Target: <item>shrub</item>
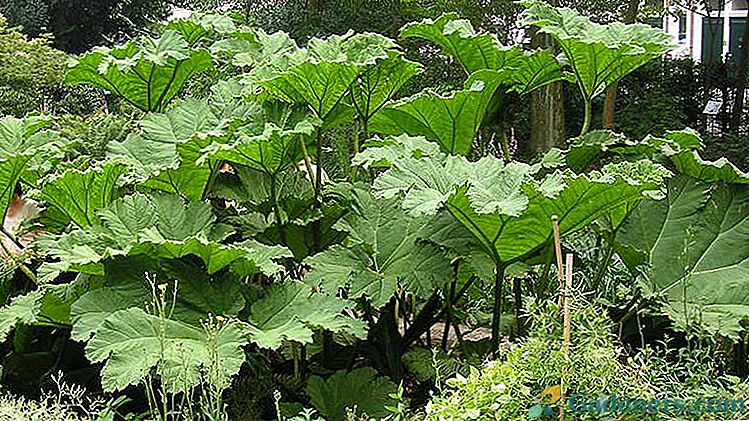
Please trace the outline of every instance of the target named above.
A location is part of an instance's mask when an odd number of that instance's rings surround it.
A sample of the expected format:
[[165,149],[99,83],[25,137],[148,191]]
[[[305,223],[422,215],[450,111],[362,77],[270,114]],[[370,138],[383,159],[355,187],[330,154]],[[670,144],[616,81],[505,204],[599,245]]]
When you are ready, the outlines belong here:
[[85,113],[95,108],[101,95],[91,88],[79,87],[70,88],[63,85],[66,69],[66,64],[69,58],[67,54],[52,47],[52,38],[48,35],[41,35],[36,38],[29,38],[17,28],[9,27],[5,18],[0,15],[0,115],[9,115],[22,116],[33,111],[40,111],[50,113]]
[[[628,357],[611,333],[613,326],[604,311],[578,297],[574,300],[571,357],[568,363],[564,362],[561,319],[558,308],[552,303],[531,309],[532,328],[529,337],[523,342],[514,345],[501,359],[489,362],[480,370],[474,369],[467,378],[460,375],[446,381],[449,389],[428,404],[426,418],[432,420],[486,420],[527,419],[533,407],[545,402],[542,395],[558,384],[563,366],[568,368],[568,381],[566,390],[587,396],[604,397],[614,394],[629,399],[682,399],[687,402],[694,402],[700,399],[746,399],[749,394],[749,383],[734,376],[717,374],[714,354],[707,349],[670,349],[657,350],[646,348],[633,357]],[[671,419],[740,419],[725,413],[712,418],[704,413],[691,418],[683,414],[627,414],[626,420]]]
[[498,419],[524,419],[533,405],[541,401],[543,390],[558,385],[564,366],[569,368],[567,389],[590,396],[600,396],[614,391],[622,395],[638,397],[648,393],[638,386],[642,383],[628,367],[619,361],[623,351],[616,345],[610,329],[608,316],[578,297],[573,312],[573,341],[570,361],[565,365],[562,340],[563,329],[559,309],[551,302],[531,309],[531,330],[527,340],[514,344],[502,359],[488,362],[481,370],[475,370],[467,377],[457,376],[446,383],[451,387],[444,395],[434,398],[427,408],[427,418],[431,420],[464,419],[493,420]]

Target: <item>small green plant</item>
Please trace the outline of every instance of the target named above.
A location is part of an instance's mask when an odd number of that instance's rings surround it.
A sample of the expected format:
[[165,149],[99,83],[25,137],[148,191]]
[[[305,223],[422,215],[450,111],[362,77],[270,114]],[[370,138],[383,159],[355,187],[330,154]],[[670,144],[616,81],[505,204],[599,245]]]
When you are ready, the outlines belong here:
[[488,362],[480,370],[474,368],[468,376],[457,375],[447,381],[447,387],[443,394],[434,398],[427,406],[425,417],[431,420],[470,420],[525,419],[530,415],[541,416],[539,409],[545,404],[554,405],[543,397],[544,391],[558,389],[562,370],[567,369],[569,382],[566,389],[590,396],[599,396],[613,392],[623,396],[637,397],[648,396],[634,370],[620,361],[624,351],[614,341],[609,320],[600,310],[588,303],[580,295],[574,298],[573,337],[571,359],[566,362],[562,350],[562,326],[560,312],[555,303],[549,302],[529,308],[531,326],[528,338],[514,346],[500,359]]
[[[145,378],[143,383],[148,401],[150,416],[159,421],[227,421],[228,417],[222,394],[228,385],[221,371],[225,369],[222,360],[223,356],[220,351],[222,331],[228,324],[228,320],[222,316],[210,316],[201,322],[205,335],[205,356],[196,381],[191,378],[195,375],[188,359],[190,350],[187,342],[174,344],[167,331],[172,329],[172,318],[176,307],[178,283],[158,282],[153,275],[145,274],[151,289],[152,298],[150,312],[159,319],[156,328],[159,353],[155,368]],[[175,346],[179,356],[175,361],[169,349]]]

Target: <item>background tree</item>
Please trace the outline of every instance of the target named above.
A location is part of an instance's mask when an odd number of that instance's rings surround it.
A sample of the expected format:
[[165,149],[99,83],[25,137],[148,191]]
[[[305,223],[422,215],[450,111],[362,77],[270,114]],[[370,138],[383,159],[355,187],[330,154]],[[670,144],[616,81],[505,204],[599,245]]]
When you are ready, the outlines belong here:
[[170,11],[170,2],[163,0],[134,0],[130,1],[114,0],[0,0],[0,13],[4,14],[11,26],[22,26],[27,34],[34,36],[47,32],[52,33],[54,37],[54,46],[67,52],[78,53],[85,51],[97,44],[110,44],[136,34],[146,29],[152,22],[164,19]]

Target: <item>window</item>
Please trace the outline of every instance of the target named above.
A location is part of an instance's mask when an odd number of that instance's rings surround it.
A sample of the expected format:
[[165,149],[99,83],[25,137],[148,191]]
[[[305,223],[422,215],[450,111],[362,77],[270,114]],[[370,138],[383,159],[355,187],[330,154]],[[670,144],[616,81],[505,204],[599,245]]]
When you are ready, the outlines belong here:
[[685,16],[681,16],[679,17],[678,28],[679,32],[678,36],[678,40],[680,43],[685,41],[687,37],[687,17]]
[[724,8],[726,1],[731,1],[729,0],[710,0],[709,3],[709,10],[712,11],[720,11],[724,10]]
[[746,0],[732,0],[732,9],[735,10],[745,10],[749,9],[748,1]]

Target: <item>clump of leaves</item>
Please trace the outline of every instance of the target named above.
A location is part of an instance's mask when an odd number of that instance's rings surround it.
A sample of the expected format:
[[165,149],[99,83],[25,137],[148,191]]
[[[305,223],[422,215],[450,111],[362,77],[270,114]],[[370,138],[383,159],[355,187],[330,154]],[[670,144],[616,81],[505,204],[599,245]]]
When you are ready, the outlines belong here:
[[338,372],[326,380],[316,376],[310,378],[306,390],[314,407],[330,421],[343,421],[347,419],[347,409],[351,410],[356,414],[365,414],[371,417],[384,417],[389,413],[385,407],[394,403],[390,395],[396,392],[396,386],[385,378],[378,378],[374,369],[368,368],[361,368],[348,372]]
[[569,361],[565,361],[562,342],[563,326],[559,307],[550,302],[529,309],[531,320],[529,336],[521,342],[513,345],[509,351],[499,359],[486,364],[479,370],[474,368],[468,376],[457,375],[447,381],[447,388],[442,395],[434,398],[426,408],[426,418],[432,420],[452,419],[466,420],[525,419],[534,405],[543,402],[542,397],[544,390],[559,385],[562,370],[567,369],[567,390],[596,397],[613,393],[633,398],[648,397],[650,393],[631,367],[620,362],[624,353],[611,334],[611,325],[607,316],[595,306],[591,305],[581,296],[576,296],[573,301],[573,331],[571,352]]

